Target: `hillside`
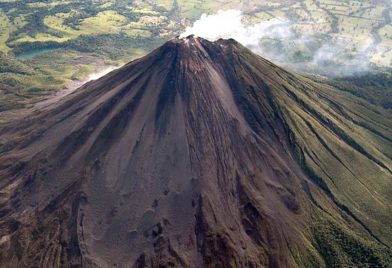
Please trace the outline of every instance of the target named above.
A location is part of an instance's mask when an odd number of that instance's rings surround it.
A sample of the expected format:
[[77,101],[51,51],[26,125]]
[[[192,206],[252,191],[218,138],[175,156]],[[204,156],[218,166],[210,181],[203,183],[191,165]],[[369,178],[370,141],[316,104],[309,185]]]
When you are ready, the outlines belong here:
[[21,120],[3,125],[0,130],[0,267],[61,267],[65,266],[106,267],[345,267],[387,267],[391,265],[392,232],[390,223],[392,219],[391,179],[392,167],[391,115],[353,95],[289,72],[256,55],[233,40],[208,41],[200,38],[173,39],[143,58],[134,61],[96,81],[90,82],[61,101]]

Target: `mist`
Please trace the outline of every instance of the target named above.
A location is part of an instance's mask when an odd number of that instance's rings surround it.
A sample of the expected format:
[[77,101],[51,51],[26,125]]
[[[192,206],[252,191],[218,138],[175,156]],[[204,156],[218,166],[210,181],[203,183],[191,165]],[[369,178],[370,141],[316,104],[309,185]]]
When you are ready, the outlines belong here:
[[324,34],[300,34],[293,29],[293,23],[286,19],[275,18],[268,21],[264,21],[253,25],[248,25],[244,23],[244,16],[240,10],[227,10],[225,11],[219,11],[215,14],[209,15],[203,14],[200,19],[194,22],[193,26],[187,27],[184,33],[179,37],[185,37],[192,34],[201,37],[214,41],[220,38],[233,38],[249,48],[256,53],[280,65],[292,68],[297,71],[317,73],[323,75],[334,77],[350,76],[368,72],[373,65],[369,59],[376,54],[381,54],[385,51],[382,47],[375,45],[375,41],[371,38],[366,39],[361,46],[353,46],[352,41]]
[[90,82],[88,81],[96,80],[102,77],[110,72],[119,68],[120,67],[114,66],[110,66],[103,68],[103,69],[93,73],[89,74],[89,75],[85,82]]

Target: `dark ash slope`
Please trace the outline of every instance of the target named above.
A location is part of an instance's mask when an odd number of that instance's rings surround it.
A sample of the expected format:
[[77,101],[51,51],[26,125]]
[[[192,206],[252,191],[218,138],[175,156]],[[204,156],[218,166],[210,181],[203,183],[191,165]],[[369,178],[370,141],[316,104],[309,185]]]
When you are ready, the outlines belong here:
[[282,267],[359,266],[386,267],[391,264],[392,176],[392,121],[390,115],[352,96],[285,71],[252,53],[233,40],[221,40],[213,43],[197,38],[170,41],[144,58],[134,61],[97,81],[91,82],[60,103],[27,119],[0,128],[0,267],[159,267]]

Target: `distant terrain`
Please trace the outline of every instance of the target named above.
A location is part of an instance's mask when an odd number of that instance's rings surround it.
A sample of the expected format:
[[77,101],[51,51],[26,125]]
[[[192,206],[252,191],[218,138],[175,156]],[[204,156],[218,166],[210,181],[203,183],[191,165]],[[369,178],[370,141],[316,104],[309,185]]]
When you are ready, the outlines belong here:
[[[392,58],[392,30],[391,19],[392,13],[390,1],[336,1],[328,0],[280,1],[256,1],[252,0],[234,1],[224,0],[220,1],[200,0],[189,1],[175,0],[145,1],[119,1],[89,0],[57,1],[53,0],[37,1],[0,0],[0,111],[23,107],[27,104],[42,98],[63,87],[72,80],[82,80],[98,68],[102,68],[102,64],[118,65],[145,54],[165,41],[178,35],[204,13],[213,14],[219,10],[238,9],[243,10],[245,22],[250,25],[275,18],[291,21],[296,34],[311,34],[319,40],[318,44],[284,44],[283,53],[287,53],[295,61],[306,60],[308,50],[331,38],[339,38],[349,43],[350,47],[344,47],[345,52],[354,54],[371,40],[371,46],[379,48],[380,52],[373,55],[370,59],[371,63],[380,68],[390,67]],[[263,48],[276,47],[276,41],[263,40]]]

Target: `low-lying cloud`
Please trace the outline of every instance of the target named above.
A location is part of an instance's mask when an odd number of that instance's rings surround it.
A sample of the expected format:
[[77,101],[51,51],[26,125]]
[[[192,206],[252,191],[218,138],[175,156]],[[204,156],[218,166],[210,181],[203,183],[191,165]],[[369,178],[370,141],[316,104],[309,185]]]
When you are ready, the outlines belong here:
[[180,37],[185,37],[192,34],[198,36],[214,41],[220,38],[233,38],[262,56],[279,64],[287,66],[300,71],[309,71],[331,76],[348,76],[368,71],[371,66],[370,58],[376,54],[381,54],[385,51],[382,47],[376,46],[374,40],[370,38],[360,46],[353,47],[349,40],[337,37],[333,37],[321,34],[299,34],[293,28],[293,23],[286,19],[275,18],[270,20],[251,25],[245,24],[242,12],[238,10],[227,10],[225,11],[218,11],[216,14],[210,15],[203,14],[200,19],[195,22],[192,27],[188,27]]

